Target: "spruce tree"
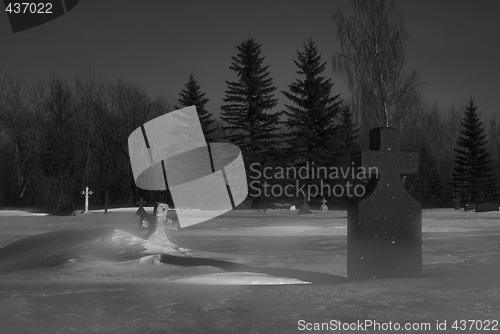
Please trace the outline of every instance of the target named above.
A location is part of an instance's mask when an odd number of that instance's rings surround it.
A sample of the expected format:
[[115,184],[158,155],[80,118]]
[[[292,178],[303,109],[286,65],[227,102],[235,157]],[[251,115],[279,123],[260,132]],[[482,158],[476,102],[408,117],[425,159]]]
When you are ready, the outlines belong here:
[[496,177],[497,183],[497,196],[500,190],[500,124],[497,124],[496,117],[492,121],[491,119],[490,126],[489,136],[490,140],[490,150],[492,157],[494,168],[494,173]]
[[272,93],[276,90],[266,64],[264,66],[264,59],[261,55],[261,45],[252,38],[248,38],[237,46],[238,54],[232,57],[230,69],[236,73],[238,81],[226,81],[227,87],[224,100],[225,104],[221,106],[221,118],[223,122],[223,129],[226,134],[226,138],[240,147],[247,167],[254,162],[263,162],[274,149],[276,142],[276,131],[278,130],[280,113],[266,113],[276,107],[277,101]]
[[206,110],[206,104],[209,102],[209,98],[205,98],[205,93],[202,93],[200,86],[197,82],[193,73],[191,73],[186,84],[184,89],[180,92],[178,102],[179,106],[175,106],[176,110],[177,109],[194,105],[196,108],[200,121],[205,137],[205,138],[210,139],[213,134],[216,130],[215,121],[211,113]]
[[341,110],[341,102],[338,95],[331,96],[331,90],[334,84],[330,79],[326,79],[322,74],[326,67],[326,62],[322,62],[321,56],[313,40],[309,39],[304,45],[302,52],[297,50],[297,60],[293,60],[298,69],[296,73],[301,77],[289,85],[289,91],[281,92],[290,100],[291,104],[286,104],[284,113],[287,117],[285,124],[290,131],[290,138],[288,142],[290,155],[296,164],[315,161],[319,163],[323,163],[330,160],[332,153],[339,148],[335,143],[336,127],[336,119]]
[[338,130],[338,143],[340,151],[345,151],[349,152],[361,149],[361,147],[358,141],[358,129],[354,122],[352,113],[348,105],[343,105],[341,115],[341,122]]
[[489,201],[497,202],[496,195],[496,182],[492,167],[491,155],[487,148],[487,142],[483,127],[472,98],[469,105],[466,109],[465,115],[461,123],[462,127],[455,151],[455,167],[452,176],[452,184],[455,194],[461,198],[463,203],[479,203]]
[[[341,102],[338,95],[331,96],[331,90],[333,86],[333,82],[322,75],[326,67],[326,62],[322,61],[321,56],[313,40],[309,39],[304,45],[302,51],[297,51],[297,59],[292,61],[298,68],[296,72],[300,77],[289,85],[289,91],[281,91],[291,103],[285,105],[284,113],[287,117],[284,123],[291,133],[287,141],[290,163],[297,167],[307,165],[310,169],[314,165],[325,165],[332,162],[334,153],[338,148],[338,143],[335,142],[337,129],[336,122],[337,117],[341,111]],[[311,213],[305,196],[299,213]],[[317,182],[319,180],[302,180],[302,182],[311,183]]]
[[423,143],[419,151],[418,166],[418,173],[408,177],[409,190],[408,188],[408,193],[416,198],[426,207],[438,207],[443,204],[444,188],[439,175],[434,158],[427,143]]

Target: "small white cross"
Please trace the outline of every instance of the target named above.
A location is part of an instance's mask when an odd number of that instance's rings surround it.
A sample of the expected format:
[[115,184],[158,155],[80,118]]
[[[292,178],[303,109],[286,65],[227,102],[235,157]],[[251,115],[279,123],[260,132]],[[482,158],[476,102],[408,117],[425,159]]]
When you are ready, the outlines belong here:
[[323,198],[322,201],[321,210],[328,210],[328,206],[327,208],[326,203],[327,202],[325,198]]
[[94,193],[90,190],[89,189],[88,185],[83,192],[82,190],[82,195],[86,196],[85,197],[85,209],[84,213],[86,213],[90,210],[88,210],[89,204],[89,196],[93,194]]

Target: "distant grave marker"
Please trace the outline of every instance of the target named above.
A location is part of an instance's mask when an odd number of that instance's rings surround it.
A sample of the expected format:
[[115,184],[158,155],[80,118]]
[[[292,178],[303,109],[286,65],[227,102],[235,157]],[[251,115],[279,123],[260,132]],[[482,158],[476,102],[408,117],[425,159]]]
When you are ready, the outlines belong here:
[[325,198],[323,198],[321,203],[322,203],[321,207],[320,207],[322,211],[328,210],[328,206],[326,205],[326,201],[327,202]]
[[496,202],[483,202],[477,204],[476,212],[482,212],[495,211],[499,211],[499,204]]
[[370,131],[370,151],[361,152],[361,166],[368,170],[368,167],[377,167],[379,176],[376,186],[371,194],[350,206],[348,213],[348,257],[347,270],[349,278],[376,278],[409,277],[419,276],[422,270],[421,235],[421,205],[406,192],[401,181],[401,174],[410,174],[417,173],[418,167],[418,154],[411,152],[399,152],[399,131],[392,128],[377,128]]
[[476,204],[474,203],[466,203],[465,206],[465,211],[471,211],[476,210]]
[[146,200],[145,202],[141,196],[140,199],[140,200],[136,202],[139,206],[138,210],[136,211],[136,215],[138,215],[142,216],[146,214],[146,212],[144,208],[144,204],[146,204]]
[[89,209],[89,197],[94,193],[90,190],[89,189],[88,185],[83,192],[82,190],[82,195],[86,196],[85,197],[85,206],[84,213],[88,213]]

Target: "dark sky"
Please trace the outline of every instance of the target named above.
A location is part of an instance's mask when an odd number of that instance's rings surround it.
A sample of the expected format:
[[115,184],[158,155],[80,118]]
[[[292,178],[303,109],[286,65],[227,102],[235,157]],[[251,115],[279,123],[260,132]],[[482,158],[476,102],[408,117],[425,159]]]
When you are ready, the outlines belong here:
[[[46,24],[14,34],[10,30],[6,14],[0,12],[0,66],[31,81],[45,80],[50,72],[70,77],[90,69],[99,75],[115,78],[120,76],[138,83],[153,95],[162,94],[175,100],[192,70],[210,100],[209,108],[218,113],[226,87],[225,80],[235,80],[234,73],[229,70],[230,59],[236,52],[235,46],[251,35],[262,44],[262,51],[278,89],[283,91],[296,77],[293,59],[309,37],[313,38],[328,65],[326,74],[336,82],[333,93],[346,93],[342,80],[333,74],[330,64],[332,53],[338,50],[337,38],[331,16],[337,8],[350,11],[349,1],[315,0],[259,0],[247,1],[225,0],[201,1],[179,0],[80,0],[79,5],[67,14]],[[423,93],[427,100],[436,101],[443,107],[464,105],[472,94],[481,112],[488,118],[500,112],[500,18],[500,0],[396,0],[397,7],[403,16],[409,34],[408,49],[408,69],[416,69],[424,82]],[[286,102],[278,92],[281,103]]]

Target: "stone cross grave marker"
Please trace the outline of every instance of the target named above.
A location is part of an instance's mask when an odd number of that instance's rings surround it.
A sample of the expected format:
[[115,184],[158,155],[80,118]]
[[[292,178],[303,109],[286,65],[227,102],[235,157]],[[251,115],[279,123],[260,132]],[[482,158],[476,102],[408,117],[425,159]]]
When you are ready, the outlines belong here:
[[85,206],[84,213],[87,213],[89,210],[89,197],[94,193],[90,190],[89,189],[88,185],[83,192],[82,190],[82,195],[86,196],[85,197]]
[[416,277],[420,275],[422,270],[421,235],[421,205],[406,192],[401,181],[401,175],[418,173],[418,156],[415,152],[399,152],[399,130],[392,128],[376,128],[370,131],[370,151],[361,152],[361,165],[366,171],[370,167],[378,167],[378,180],[372,175],[369,182],[372,186],[376,183],[373,192],[361,200],[350,205],[348,212],[348,248],[347,271],[348,278],[381,278]]
[[144,204],[146,204],[146,200],[145,202],[141,196],[140,199],[137,203],[139,206],[138,210],[136,211],[136,215],[144,216],[143,215],[147,213],[146,212],[144,208]]
[[328,210],[328,206],[326,205],[326,201],[327,202],[325,198],[323,198],[321,204],[322,202],[321,208],[320,206],[321,210],[324,210],[322,211],[327,210]]

